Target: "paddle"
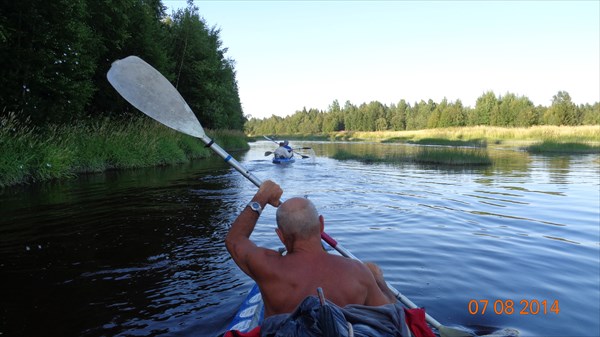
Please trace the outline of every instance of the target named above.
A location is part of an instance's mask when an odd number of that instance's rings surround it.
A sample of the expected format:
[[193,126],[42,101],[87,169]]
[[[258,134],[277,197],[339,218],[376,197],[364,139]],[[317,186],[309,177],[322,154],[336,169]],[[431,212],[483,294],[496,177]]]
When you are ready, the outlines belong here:
[[[266,151],[264,155],[267,156],[271,155],[275,152],[270,151]],[[303,156],[303,159],[310,158],[307,156]],[[311,149],[309,148],[299,148],[302,149]],[[304,158],[305,157],[307,158]]]
[[[300,153],[299,153],[293,149],[292,150],[293,152],[299,155],[304,159],[311,158],[308,156],[304,155]],[[263,135],[264,138],[270,141],[274,142],[274,143],[279,145],[279,143],[272,139],[268,137]],[[303,147],[301,148],[296,148],[299,149],[312,149],[309,147]],[[266,151],[268,152],[265,152],[265,157],[273,153],[266,154],[270,151]]]
[[[262,184],[260,180],[243,167],[239,162],[232,157],[206,135],[200,123],[190,108],[179,93],[167,79],[155,69],[137,56],[130,56],[114,62],[107,74],[108,80],[121,96],[139,110],[159,122],[171,128],[194,137],[200,138],[205,144],[245,177],[258,187]],[[442,337],[460,337],[473,335],[463,331],[442,326],[437,320],[426,314],[427,322],[439,330]],[[342,255],[357,260],[361,261],[344,248],[327,234],[324,231],[320,237]],[[399,300],[409,308],[417,308],[415,304],[390,285],[388,284]]]
[[157,121],[171,128],[194,137],[200,138],[204,143],[233,167],[258,187],[261,185],[261,181],[245,169],[233,158],[205,134],[201,125],[191,109],[173,85],[159,72],[137,56],[130,56],[113,63],[107,75],[108,80],[118,93],[136,108]]

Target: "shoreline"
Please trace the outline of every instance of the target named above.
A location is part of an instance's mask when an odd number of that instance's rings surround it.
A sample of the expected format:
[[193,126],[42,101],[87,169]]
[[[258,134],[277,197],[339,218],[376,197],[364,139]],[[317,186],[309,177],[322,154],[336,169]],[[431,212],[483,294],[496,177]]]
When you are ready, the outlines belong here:
[[[109,170],[175,165],[211,156],[212,152],[199,140],[172,130],[144,117],[123,120],[111,119],[81,121],[70,125],[61,126],[35,127],[26,122],[20,122],[12,115],[0,118],[0,150],[3,154],[0,160],[0,188],[9,186],[76,177],[80,174],[102,172]],[[600,154],[600,125],[595,125],[581,126],[538,126],[526,128],[505,128],[484,126],[403,131],[358,132],[346,131],[317,135],[278,135],[278,138],[294,140],[400,143],[416,145],[443,146],[453,149],[466,147],[484,149],[489,147],[508,148],[539,154]],[[208,134],[227,151],[249,150],[248,141],[262,139],[262,135],[247,136],[242,131],[228,130],[208,130]],[[489,165],[489,161],[484,154],[478,153],[474,157],[469,153],[456,163],[456,154],[430,151],[420,160],[438,164],[453,163],[459,165]],[[359,158],[342,153],[339,159]]]
[[[186,163],[193,159],[206,158],[213,155],[199,139],[174,131],[148,118],[142,117],[124,120],[110,119],[79,121],[69,125],[51,125],[43,128],[34,126],[27,122],[18,121],[14,116],[0,117],[0,154],[0,188],[17,185],[61,179],[72,178],[80,174],[104,172],[115,169],[130,169],[171,165]],[[242,131],[228,130],[205,130],[222,147],[228,151],[249,150],[246,136]]]
[[[296,134],[288,135],[278,135],[278,138],[283,138],[291,140],[324,141],[343,141],[356,142],[365,141],[387,143],[400,143],[420,145],[431,145],[465,147],[486,147],[490,146],[499,147],[515,147],[527,151],[535,146],[535,152],[554,152],[573,153],[600,153],[600,125],[568,126],[556,126],[547,125],[524,128],[511,128],[484,126],[443,128],[405,131],[374,131],[370,132],[358,131],[341,131],[315,135]],[[249,135],[255,139],[259,139],[263,135]]]

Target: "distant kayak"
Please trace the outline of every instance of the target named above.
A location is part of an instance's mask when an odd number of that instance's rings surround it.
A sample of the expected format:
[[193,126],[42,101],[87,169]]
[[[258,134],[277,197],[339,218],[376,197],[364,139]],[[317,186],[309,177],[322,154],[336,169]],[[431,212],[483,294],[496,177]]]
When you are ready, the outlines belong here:
[[290,164],[295,162],[295,160],[292,156],[292,158],[273,158],[272,162],[275,164]]

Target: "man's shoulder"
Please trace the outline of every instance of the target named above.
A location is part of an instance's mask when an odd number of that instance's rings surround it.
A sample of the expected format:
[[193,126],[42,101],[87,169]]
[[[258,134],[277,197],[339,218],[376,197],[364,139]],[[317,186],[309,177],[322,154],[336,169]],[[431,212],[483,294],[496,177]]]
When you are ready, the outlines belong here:
[[255,254],[260,255],[265,258],[271,259],[275,258],[279,258],[282,256],[280,252],[280,251],[258,246],[256,251]]
[[370,275],[368,267],[361,262],[356,260],[336,255],[331,255],[331,254],[327,256],[332,266],[339,268],[352,273],[358,278],[362,276],[366,276]]
[[258,247],[258,249],[254,252],[253,256],[249,260],[249,264],[253,274],[256,277],[267,276],[279,272],[278,269],[280,269],[280,263],[282,256],[280,252],[275,250],[262,247]]
[[337,261],[345,264],[351,266],[359,266],[363,265],[363,263],[357,260],[345,257],[339,255],[331,254],[327,254],[328,258],[333,261]]

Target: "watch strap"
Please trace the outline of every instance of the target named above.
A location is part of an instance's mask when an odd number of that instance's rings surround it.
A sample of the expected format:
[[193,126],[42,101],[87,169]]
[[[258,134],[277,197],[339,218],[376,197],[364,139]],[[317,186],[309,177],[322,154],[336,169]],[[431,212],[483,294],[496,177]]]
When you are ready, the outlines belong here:
[[261,205],[257,202],[256,201],[252,201],[247,204],[247,207],[250,207],[250,209],[256,212],[260,215],[262,213],[262,209]]

